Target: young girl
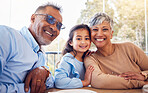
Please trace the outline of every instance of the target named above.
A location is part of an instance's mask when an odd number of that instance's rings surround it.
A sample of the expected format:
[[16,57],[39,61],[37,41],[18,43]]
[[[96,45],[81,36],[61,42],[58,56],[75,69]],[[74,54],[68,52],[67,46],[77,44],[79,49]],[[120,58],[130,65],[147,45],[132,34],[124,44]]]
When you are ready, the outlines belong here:
[[86,72],[85,73],[85,69],[83,61],[84,58],[86,53],[90,47],[91,43],[91,34],[90,29],[87,25],[83,24],[81,24],[73,27],[70,31],[69,38],[66,44],[66,45],[65,49],[64,49],[62,54],[64,55],[61,60],[58,66],[58,67],[55,72],[55,87],[58,88],[64,89],[75,88],[82,88],[84,86],[88,86],[90,83],[91,77],[91,73],[92,73],[94,69],[93,66],[89,66],[86,70]]

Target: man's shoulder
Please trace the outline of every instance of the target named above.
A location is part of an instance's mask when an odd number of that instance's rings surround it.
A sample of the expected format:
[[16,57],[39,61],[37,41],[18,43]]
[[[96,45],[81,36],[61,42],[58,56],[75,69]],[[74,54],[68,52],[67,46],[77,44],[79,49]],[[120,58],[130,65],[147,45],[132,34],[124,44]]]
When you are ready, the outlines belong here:
[[10,27],[2,25],[0,25],[0,41],[4,43],[8,42],[6,43],[9,44],[14,44],[12,45],[16,44],[14,45],[21,45],[19,44],[24,43],[24,41],[26,41],[22,35],[21,36],[20,31]]
[[2,25],[0,25],[0,31],[3,30],[10,31],[11,30],[15,30],[15,29],[8,26]]
[[4,25],[0,25],[0,29],[8,28],[12,28],[11,27]]
[[12,35],[19,34],[19,31],[15,29],[8,26],[2,25],[0,25],[0,31],[1,35]]

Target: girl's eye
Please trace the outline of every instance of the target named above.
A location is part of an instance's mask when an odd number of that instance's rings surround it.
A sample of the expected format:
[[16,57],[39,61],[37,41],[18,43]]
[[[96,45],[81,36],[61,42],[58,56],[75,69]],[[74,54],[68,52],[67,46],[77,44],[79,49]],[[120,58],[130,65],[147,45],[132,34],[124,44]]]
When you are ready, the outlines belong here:
[[86,40],[90,40],[90,38],[85,38]]
[[81,38],[77,38],[76,40],[81,40]]

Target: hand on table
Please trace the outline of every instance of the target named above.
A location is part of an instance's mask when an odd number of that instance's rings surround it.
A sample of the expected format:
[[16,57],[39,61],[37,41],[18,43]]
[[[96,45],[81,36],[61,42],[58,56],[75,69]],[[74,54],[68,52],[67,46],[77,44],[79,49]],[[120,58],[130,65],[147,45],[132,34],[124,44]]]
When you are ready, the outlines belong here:
[[29,72],[27,76],[26,77],[24,89],[25,89],[25,92],[28,92],[29,90],[29,84],[31,88],[31,91],[29,92],[34,93],[44,93],[46,89],[45,83],[47,76],[47,69],[46,71],[43,67],[39,67],[37,68],[36,68]]
[[123,73],[118,76],[120,76],[126,79],[126,80],[130,80],[128,79],[133,80],[137,80],[144,81],[145,79],[145,77],[140,73],[128,71],[128,72]]

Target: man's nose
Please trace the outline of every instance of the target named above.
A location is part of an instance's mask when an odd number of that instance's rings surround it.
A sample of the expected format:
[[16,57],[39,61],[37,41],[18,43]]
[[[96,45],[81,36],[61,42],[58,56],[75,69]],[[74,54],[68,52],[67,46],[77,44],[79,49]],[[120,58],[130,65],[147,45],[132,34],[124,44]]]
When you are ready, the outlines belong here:
[[57,28],[56,25],[57,24],[54,24],[50,26],[50,27],[55,34],[56,32],[58,36],[60,32]]
[[56,26],[56,23],[52,24],[50,26],[53,31],[57,31],[58,30]]

